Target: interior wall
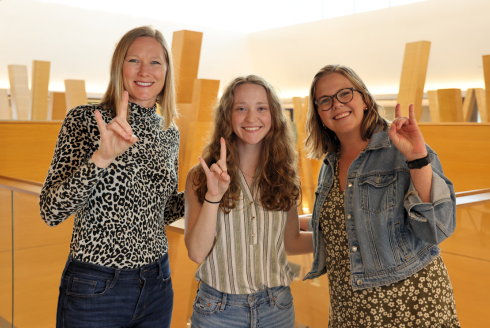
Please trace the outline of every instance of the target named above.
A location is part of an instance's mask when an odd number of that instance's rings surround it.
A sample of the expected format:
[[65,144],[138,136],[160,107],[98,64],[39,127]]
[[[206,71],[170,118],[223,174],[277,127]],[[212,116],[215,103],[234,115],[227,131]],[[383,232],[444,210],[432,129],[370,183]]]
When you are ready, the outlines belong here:
[[13,64],[28,66],[29,79],[31,79],[33,59],[51,61],[50,82],[49,91],[64,91],[64,79],[85,79],[87,93],[103,93],[108,85],[110,61],[115,45],[124,33],[137,26],[152,25],[163,33],[167,41],[171,45],[173,32],[184,29],[204,32],[198,78],[228,81],[239,75],[252,72],[250,49],[247,34],[197,26],[102,12],[31,0],[2,0],[0,4],[0,82],[0,88],[9,89],[8,72],[8,65]]
[[299,96],[303,97],[307,95],[313,77],[320,68],[328,64],[342,64],[352,67],[362,78],[373,94],[397,94],[400,80],[403,58],[406,43],[424,40],[431,41],[431,47],[426,82],[426,90],[441,88],[460,88],[464,90],[468,88],[484,87],[482,63],[482,55],[490,55],[490,43],[487,36],[490,31],[490,0],[428,0],[422,2],[286,27],[258,32],[250,34],[253,70],[281,88],[284,97]]

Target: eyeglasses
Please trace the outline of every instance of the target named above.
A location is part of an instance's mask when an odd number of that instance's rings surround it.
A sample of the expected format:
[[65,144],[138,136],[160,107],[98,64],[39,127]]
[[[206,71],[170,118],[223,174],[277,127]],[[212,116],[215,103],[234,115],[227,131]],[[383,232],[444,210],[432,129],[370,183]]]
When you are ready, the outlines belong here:
[[352,92],[356,91],[362,94],[361,92],[353,88],[346,88],[337,92],[335,95],[331,96],[324,96],[314,101],[314,104],[322,111],[327,111],[331,109],[333,105],[334,100],[333,97],[335,97],[340,103],[345,104],[349,103],[353,98],[354,93]]

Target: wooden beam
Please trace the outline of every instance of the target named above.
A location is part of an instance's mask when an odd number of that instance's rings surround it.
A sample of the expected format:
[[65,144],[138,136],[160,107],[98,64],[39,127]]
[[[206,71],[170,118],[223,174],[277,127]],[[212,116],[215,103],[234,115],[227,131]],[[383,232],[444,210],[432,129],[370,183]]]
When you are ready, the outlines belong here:
[[66,105],[67,111],[77,106],[87,104],[88,102],[85,86],[85,80],[64,80],[66,93],[65,98],[66,96]]
[[464,118],[462,102],[461,89],[437,89],[437,95],[439,107],[440,122],[464,122]]
[[476,101],[475,89],[471,88],[469,88],[466,93],[463,103],[463,109],[462,107],[463,113],[463,121],[466,122],[471,122],[471,118],[472,118],[475,105]]
[[402,111],[402,115],[408,117],[408,108],[410,104],[414,104],[415,116],[418,122],[422,115],[422,101],[424,89],[431,43],[427,41],[419,41],[406,44],[405,53],[403,63],[397,102],[401,104]]
[[32,98],[31,105],[32,103],[31,111],[33,120],[47,120],[48,108],[48,90],[49,82],[50,66],[50,62],[46,61],[39,61],[33,60],[32,81]]
[[7,120],[13,119],[12,118],[12,112],[9,105],[8,94],[7,89],[0,89],[0,119]]
[[47,120],[62,120],[66,117],[67,110],[65,92],[50,92],[49,95],[48,111]]
[[193,94],[194,82],[197,78],[198,74],[199,64],[203,33],[185,30],[173,32],[172,47],[172,51],[176,76],[175,80],[177,97],[177,103],[191,103],[193,99]]
[[487,109],[488,108],[486,104],[485,90],[482,88],[475,88],[476,103],[480,116],[482,124],[483,123],[489,123],[490,121],[490,115]]
[[483,110],[480,110],[480,115],[482,118],[482,122],[484,122],[483,120],[483,116],[487,117],[485,122],[490,122],[490,55],[484,55],[486,56],[482,56],[483,64],[483,68],[485,87],[485,94],[486,102],[485,100],[486,107],[484,111],[486,112],[485,115],[481,115]]
[[22,120],[28,120],[31,118],[30,107],[30,92],[28,82],[27,66],[21,65],[8,65],[11,98],[12,118]]
[[429,103],[429,108],[431,120],[432,123],[438,123],[440,122],[439,113],[439,108],[437,95],[437,91],[435,90],[429,90],[427,92]]

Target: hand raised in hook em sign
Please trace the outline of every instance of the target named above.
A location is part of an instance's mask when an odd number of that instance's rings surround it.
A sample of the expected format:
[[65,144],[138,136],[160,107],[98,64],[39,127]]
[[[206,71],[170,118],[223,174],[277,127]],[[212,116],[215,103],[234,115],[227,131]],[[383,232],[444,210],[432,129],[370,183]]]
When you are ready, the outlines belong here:
[[229,186],[230,182],[230,177],[227,173],[226,156],[226,143],[223,137],[220,140],[221,149],[220,147],[220,159],[209,168],[202,157],[199,157],[199,160],[203,168],[206,175],[207,181],[207,188],[208,190],[205,196],[206,200],[213,202],[219,202],[227,190]]
[[98,150],[93,154],[92,159],[95,164],[100,168],[104,168],[110,165],[116,157],[123,153],[139,140],[133,133],[130,124],[126,121],[128,102],[128,95],[127,91],[124,91],[120,105],[118,114],[110,123],[106,125],[99,111],[95,110],[95,116],[100,135],[100,144]]
[[414,108],[413,103],[409,107],[409,118],[401,116],[401,108],[400,104],[397,104],[395,110],[395,119],[392,123],[388,134],[396,148],[403,154],[408,161],[412,161],[427,156],[427,151],[424,139],[415,119]]

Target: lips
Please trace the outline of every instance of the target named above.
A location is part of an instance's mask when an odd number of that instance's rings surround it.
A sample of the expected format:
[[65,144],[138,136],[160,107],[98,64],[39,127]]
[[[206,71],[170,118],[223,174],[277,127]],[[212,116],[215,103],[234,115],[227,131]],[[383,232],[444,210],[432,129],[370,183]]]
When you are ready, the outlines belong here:
[[332,118],[335,120],[338,120],[348,116],[351,115],[351,112],[342,112],[344,113],[339,114]]
[[147,87],[152,85],[153,84],[155,83],[153,82],[143,82],[135,81],[135,84],[142,87]]
[[243,129],[247,130],[245,131],[249,131],[251,132],[256,131],[260,129],[260,127],[243,127]]

